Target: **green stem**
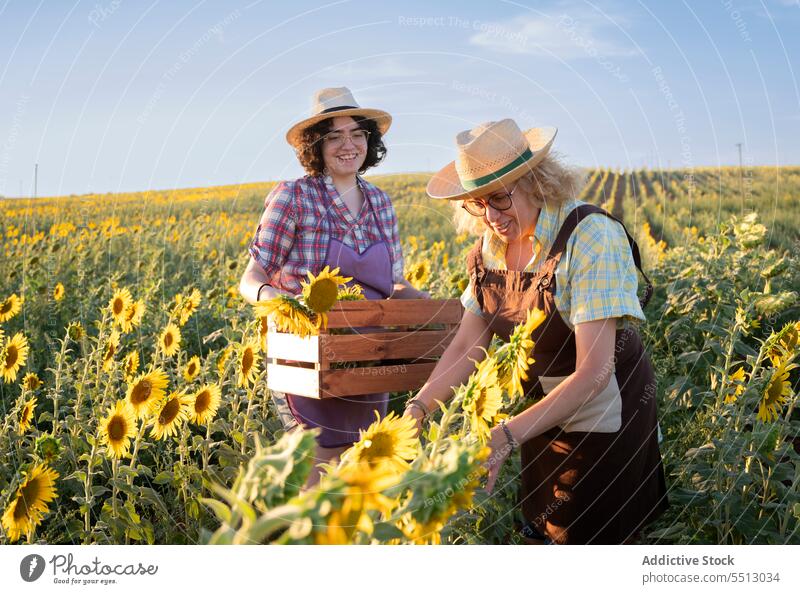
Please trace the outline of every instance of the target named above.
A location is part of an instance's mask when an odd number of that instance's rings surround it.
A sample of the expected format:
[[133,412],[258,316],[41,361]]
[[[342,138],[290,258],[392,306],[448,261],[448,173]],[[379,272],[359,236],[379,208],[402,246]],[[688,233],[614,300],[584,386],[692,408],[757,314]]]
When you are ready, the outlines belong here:
[[84,520],[84,544],[90,544],[89,540],[90,528],[90,513],[91,507],[89,504],[89,500],[91,492],[93,463],[95,458],[97,437],[95,435],[95,440],[91,450],[87,467],[86,477],[84,483],[84,497],[85,501]]
[[53,409],[52,432],[53,437],[57,436],[59,428],[58,417],[58,409],[59,395],[61,388],[61,375],[66,351],[66,347],[68,340],[68,336],[65,336],[62,342],[61,349],[58,358],[55,381],[55,385],[53,393]]
[[128,474],[127,479],[128,486],[132,486],[133,480],[133,471],[135,471],[136,465],[136,461],[139,448],[143,435],[146,425],[144,418],[141,422],[140,428],[134,443],[134,448],[131,459],[130,465],[131,473]]

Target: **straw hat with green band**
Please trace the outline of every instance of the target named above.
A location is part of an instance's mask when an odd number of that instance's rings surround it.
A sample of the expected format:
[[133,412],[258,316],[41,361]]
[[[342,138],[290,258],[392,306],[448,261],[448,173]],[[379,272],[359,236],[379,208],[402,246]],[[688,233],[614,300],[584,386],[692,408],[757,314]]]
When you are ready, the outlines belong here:
[[532,128],[523,132],[511,118],[483,124],[458,134],[456,140],[458,154],[456,160],[450,163],[433,176],[427,186],[427,194],[433,198],[456,200],[483,195],[505,187],[535,167],[549,152],[557,132],[555,127]]
[[385,134],[389,128],[392,120],[391,115],[382,110],[360,107],[351,92],[346,86],[337,88],[325,88],[317,91],[312,100],[311,116],[296,123],[289,129],[286,135],[287,142],[296,148],[302,143],[302,132],[308,127],[320,121],[330,118],[342,116],[361,116],[375,121],[381,134]]

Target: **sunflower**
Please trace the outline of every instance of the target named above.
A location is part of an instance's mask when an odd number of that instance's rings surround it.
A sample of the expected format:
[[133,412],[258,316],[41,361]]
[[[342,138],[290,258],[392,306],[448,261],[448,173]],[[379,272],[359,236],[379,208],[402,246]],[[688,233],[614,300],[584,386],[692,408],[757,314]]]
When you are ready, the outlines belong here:
[[490,431],[490,424],[495,418],[502,404],[502,390],[499,384],[497,364],[491,357],[483,360],[468,383],[462,405],[464,411],[470,419],[470,427],[478,436],[482,443],[487,439]]
[[223,349],[218,359],[216,364],[219,375],[222,376],[224,375],[228,361],[233,351],[233,345],[229,345]]
[[67,328],[67,334],[71,340],[76,341],[76,342],[82,339],[86,334],[84,329],[80,322],[70,322]]
[[121,399],[108,408],[106,417],[100,422],[100,434],[101,440],[107,447],[107,454],[111,457],[119,459],[125,457],[128,453],[131,441],[135,437],[137,429],[135,413],[127,400]]
[[281,332],[289,332],[302,337],[318,334],[323,320],[307,307],[293,297],[279,294],[276,298],[254,304],[255,312],[258,317],[272,317],[277,330]]
[[337,301],[339,291],[339,287],[344,285],[353,278],[349,277],[338,276],[339,270],[338,266],[331,271],[327,265],[316,277],[309,271],[308,273],[309,281],[302,283],[303,287],[302,294],[305,305],[314,312],[318,314],[324,314],[328,312]]
[[140,360],[138,351],[132,351],[126,355],[123,364],[123,368],[124,374],[126,378],[131,378],[135,375],[139,368]]
[[775,366],[777,366],[782,357],[791,355],[800,342],[800,322],[787,323],[778,333],[779,338],[770,350],[768,356]]
[[729,375],[729,381],[732,385],[732,390],[725,395],[724,402],[728,404],[734,403],[745,390],[744,381],[745,383],[745,374],[744,367],[740,366],[736,371]]
[[140,325],[142,319],[145,311],[145,306],[143,300],[138,300],[131,303],[125,312],[121,325],[124,332],[129,332]]
[[431,270],[429,261],[425,259],[412,266],[409,270],[407,274],[408,279],[415,288],[419,289],[423,288],[429,279]]
[[18,430],[19,434],[25,433],[30,427],[33,421],[38,398],[34,397],[25,402],[20,413],[19,417]]
[[62,283],[58,282],[55,286],[53,292],[53,297],[55,301],[60,301],[64,298],[65,294],[65,289]]
[[798,366],[787,359],[778,362],[767,385],[760,401],[757,416],[762,422],[769,422],[777,419],[784,404],[789,401],[792,395],[791,384],[789,380],[789,372]]
[[194,423],[203,425],[209,423],[216,414],[221,402],[221,391],[218,385],[214,384],[206,384],[194,393],[192,402],[189,407],[189,417]]
[[525,322],[517,325],[511,335],[508,342],[496,350],[495,357],[498,362],[498,374],[501,385],[512,399],[523,395],[523,381],[528,379],[527,370],[534,360],[530,355],[534,346],[534,342],[531,338],[531,333],[545,320],[545,313],[538,309],[532,309],[527,312]]
[[179,320],[179,325],[183,326],[197,309],[201,301],[201,292],[195,287],[188,296],[176,295],[176,310],[175,312]]
[[343,288],[339,291],[337,299],[340,301],[354,301],[367,299],[363,293],[363,289],[359,284],[355,284]]
[[376,510],[387,516],[398,505],[398,499],[384,495],[384,491],[398,484],[403,475],[397,473],[395,463],[385,459],[376,463],[348,461],[335,471],[335,476],[343,481],[346,485],[345,494],[351,497],[357,496],[364,509]]
[[34,446],[34,450],[41,458],[47,462],[51,462],[59,457],[62,450],[60,440],[46,433],[40,435],[36,440]]
[[21,332],[19,332],[7,340],[0,354],[0,362],[2,362],[2,366],[0,370],[6,383],[10,383],[16,380],[18,370],[25,364],[27,357],[29,348],[27,340]]
[[192,382],[198,375],[201,368],[200,358],[196,355],[190,358],[185,367],[183,373],[184,378],[188,382]]
[[161,402],[155,412],[154,419],[154,424],[150,432],[150,436],[160,440],[176,434],[181,423],[188,418],[189,408],[191,397],[182,392],[172,392]]
[[129,290],[126,288],[121,289],[117,289],[109,302],[108,306],[115,323],[122,325],[125,319],[125,315],[133,300]]
[[397,417],[393,410],[382,421],[375,410],[377,420],[370,425],[367,430],[360,430],[360,439],[351,448],[349,457],[357,463],[368,463],[371,467],[383,462],[391,465],[395,472],[402,472],[409,468],[408,462],[416,456],[418,445],[414,418],[407,416]]
[[19,297],[15,294],[12,294],[2,302],[0,302],[0,323],[8,321],[16,315],[21,309],[21,307],[24,302],[24,298]]
[[159,338],[159,345],[163,353],[167,357],[172,357],[180,350],[181,334],[179,327],[172,323],[169,323],[162,332]]
[[25,389],[32,391],[37,389],[43,385],[43,383],[36,373],[32,372],[28,372],[23,378],[22,383]]
[[118,350],[120,341],[120,334],[117,330],[113,330],[109,336],[105,346],[103,357],[103,371],[110,371],[114,363],[114,357]]
[[2,524],[11,543],[17,541],[21,535],[26,534],[36,528],[42,520],[43,516],[49,512],[48,503],[54,500],[57,495],[55,487],[55,481],[59,476],[57,472],[44,464],[40,464],[25,474],[25,477],[2,517]]
[[258,349],[258,344],[254,342],[248,342],[243,345],[241,349],[239,359],[238,376],[237,385],[247,387],[247,385],[255,382],[258,371],[258,366],[259,362],[257,357]]
[[133,382],[129,384],[126,397],[137,418],[142,418],[150,415],[164,394],[168,381],[167,375],[161,370],[154,370],[152,372],[138,376]]

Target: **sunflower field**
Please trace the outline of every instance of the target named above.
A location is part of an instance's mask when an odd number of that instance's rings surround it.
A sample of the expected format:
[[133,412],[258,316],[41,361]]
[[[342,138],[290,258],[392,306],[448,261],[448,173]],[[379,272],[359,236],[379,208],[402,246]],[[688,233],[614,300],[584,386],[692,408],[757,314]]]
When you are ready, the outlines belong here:
[[[529,364],[530,334],[540,320],[534,311],[507,343],[494,341],[485,360],[427,424],[420,440],[401,412],[409,393],[392,394],[389,416],[374,423],[335,466],[325,467],[318,488],[301,489],[312,467],[314,434],[301,431],[285,433],[267,390],[264,353],[268,311],[245,304],[236,287],[249,258],[247,250],[271,183],[206,188],[0,201],[0,402],[2,406],[0,481],[1,542],[66,544],[313,543],[515,543],[521,518],[516,502],[519,461],[512,457],[504,464],[492,495],[484,491],[488,431],[495,423],[529,405],[519,386]],[[639,244],[656,291],[641,331],[659,379],[657,398],[671,508],[644,534],[648,543],[800,544],[800,414],[797,404],[800,351],[800,248],[800,168],[678,171],[589,171],[581,199],[602,205],[623,220]],[[458,298],[467,283],[464,257],[475,239],[454,234],[450,206],[426,200],[424,174],[372,178],[392,196],[399,216],[408,279],[437,298]]]

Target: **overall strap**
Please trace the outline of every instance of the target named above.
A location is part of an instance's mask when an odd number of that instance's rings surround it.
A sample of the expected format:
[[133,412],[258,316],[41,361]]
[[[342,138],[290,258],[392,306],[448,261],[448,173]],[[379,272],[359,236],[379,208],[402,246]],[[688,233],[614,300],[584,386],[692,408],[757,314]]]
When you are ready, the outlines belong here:
[[471,283],[473,294],[482,310],[484,306],[483,301],[483,297],[480,285],[485,273],[482,256],[482,247],[483,237],[478,237],[476,243],[467,255],[467,270]]
[[640,271],[646,282],[645,292],[640,301],[642,308],[646,306],[653,294],[653,285],[641,267],[641,259],[638,246],[621,221],[603,209],[593,204],[582,204],[573,209],[567,216],[554,241],[543,267],[553,274],[566,248],[567,243],[574,230],[583,219],[592,214],[602,214],[619,223],[623,227],[629,243],[636,268]]

